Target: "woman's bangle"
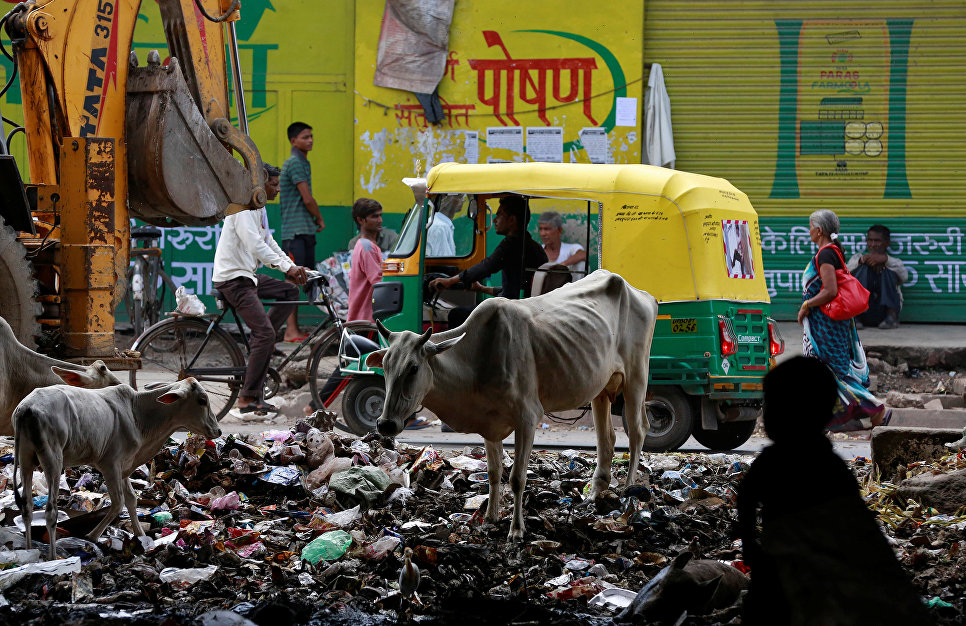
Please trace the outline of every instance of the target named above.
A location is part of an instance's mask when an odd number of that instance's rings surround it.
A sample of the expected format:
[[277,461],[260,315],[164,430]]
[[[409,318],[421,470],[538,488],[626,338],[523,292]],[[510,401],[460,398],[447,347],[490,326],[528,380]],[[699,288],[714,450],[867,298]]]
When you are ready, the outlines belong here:
[[809,310],[811,308],[807,301],[804,301],[802,305],[806,310]]

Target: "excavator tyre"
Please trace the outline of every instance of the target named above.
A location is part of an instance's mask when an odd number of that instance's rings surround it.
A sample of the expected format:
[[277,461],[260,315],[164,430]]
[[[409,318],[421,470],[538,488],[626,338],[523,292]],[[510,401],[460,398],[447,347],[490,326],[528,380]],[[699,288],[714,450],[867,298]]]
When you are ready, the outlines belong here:
[[[191,95],[176,57],[171,57],[167,65],[163,65],[154,51],[143,68],[132,65],[128,80],[126,130],[130,216],[158,226],[190,225],[199,226],[215,224],[228,214],[251,208],[259,208],[265,204],[260,158],[257,149],[248,137],[235,129],[227,119],[219,118],[209,127]],[[225,145],[236,147],[245,161],[244,166]]]
[[40,327],[37,318],[41,311],[41,305],[34,299],[38,288],[37,283],[33,276],[31,264],[26,258],[27,250],[17,237],[17,232],[0,218],[0,315],[10,326],[14,334],[21,343],[32,348],[36,345],[36,338],[40,333]]

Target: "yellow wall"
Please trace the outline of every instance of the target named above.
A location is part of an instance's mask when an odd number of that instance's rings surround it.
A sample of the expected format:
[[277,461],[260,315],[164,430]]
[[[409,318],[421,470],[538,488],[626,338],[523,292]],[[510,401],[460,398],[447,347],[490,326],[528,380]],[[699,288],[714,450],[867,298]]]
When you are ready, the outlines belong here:
[[[416,98],[409,92],[372,86],[384,0],[359,0],[356,5],[355,40],[355,123],[353,137],[355,153],[354,194],[377,198],[387,211],[404,211],[411,205],[412,195],[399,179],[408,176],[424,175],[433,165],[450,160],[465,162],[464,139],[466,130],[479,131],[479,162],[485,163],[489,157],[521,162],[529,157],[506,150],[493,150],[485,143],[487,127],[503,126],[492,106],[481,101],[478,86],[480,71],[471,68],[471,60],[520,59],[593,59],[590,116],[585,115],[582,102],[558,103],[552,92],[552,70],[547,70],[547,97],[541,115],[537,105],[522,101],[517,90],[514,105],[516,123],[506,115],[506,101],[501,97],[500,115],[506,126],[534,127],[563,126],[564,161],[589,162],[586,151],[572,145],[582,127],[605,127],[615,163],[639,163],[641,159],[640,113],[643,91],[641,49],[643,3],[626,0],[610,2],[606,12],[621,19],[601,20],[596,6],[573,5],[573,10],[564,10],[557,0],[458,0],[448,42],[451,61],[438,90],[450,115],[439,127],[425,127],[425,119],[417,105]],[[637,98],[637,126],[631,127],[613,126],[615,95]],[[487,45],[483,31],[495,31],[505,48]],[[483,100],[492,95],[492,74],[488,72]],[[565,92],[569,89],[569,71],[560,71]],[[530,70],[536,83],[539,71]]]

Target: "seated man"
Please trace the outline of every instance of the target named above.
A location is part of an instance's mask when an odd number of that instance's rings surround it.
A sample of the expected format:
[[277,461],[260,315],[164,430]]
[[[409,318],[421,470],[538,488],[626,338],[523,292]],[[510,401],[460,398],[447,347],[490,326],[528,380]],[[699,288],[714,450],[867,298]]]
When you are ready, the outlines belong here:
[[886,226],[877,224],[868,229],[866,241],[867,252],[863,254],[856,254],[848,261],[847,268],[870,293],[869,310],[855,318],[857,327],[877,326],[882,329],[893,329],[899,326],[898,316],[902,306],[902,295],[900,286],[908,280],[908,270],[898,258],[890,256],[887,251],[890,244],[890,230]]
[[546,211],[539,216],[538,221],[539,235],[550,263],[565,265],[571,270],[573,282],[586,276],[585,267],[586,253],[583,247],[578,243],[572,243],[562,242],[563,220],[561,214],[555,211]]
[[455,215],[462,208],[463,196],[459,195],[444,196],[440,201],[439,209],[435,213],[427,232],[426,258],[456,257],[455,236],[455,227],[452,220]]
[[[438,290],[449,288],[460,283],[466,288],[491,295],[497,295],[511,299],[520,299],[521,288],[525,298],[530,292],[535,268],[547,262],[547,256],[543,249],[525,229],[531,215],[523,196],[505,196],[500,199],[498,209],[494,217],[493,226],[496,234],[505,236],[492,253],[479,263],[454,276],[436,279],[430,283],[431,288]],[[473,309],[466,307],[457,307],[450,311],[448,321],[449,327],[454,328],[462,324]],[[502,272],[502,288],[483,287],[479,282],[498,271]]]
[[[245,380],[233,413],[277,412],[277,408],[263,400],[262,393],[270,359],[275,347],[277,331],[297,305],[274,306],[269,314],[259,298],[294,300],[298,298],[298,286],[307,281],[307,268],[295,265],[271,236],[264,208],[255,210],[246,210],[226,217],[217,246],[214,260],[213,285],[232,306],[251,331],[250,352],[245,375]],[[290,282],[255,273],[259,266],[271,267],[283,272]],[[267,165],[266,169],[270,183],[274,169]],[[274,190],[268,184],[269,194]]]

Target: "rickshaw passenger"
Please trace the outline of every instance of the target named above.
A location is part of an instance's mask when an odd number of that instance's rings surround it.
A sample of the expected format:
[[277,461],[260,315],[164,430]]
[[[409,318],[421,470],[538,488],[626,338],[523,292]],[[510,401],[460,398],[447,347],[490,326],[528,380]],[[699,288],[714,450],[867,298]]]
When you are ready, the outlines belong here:
[[582,278],[586,275],[585,269],[586,251],[579,243],[562,242],[563,224],[563,219],[560,213],[556,211],[546,211],[539,216],[538,221],[539,235],[548,258],[548,262],[566,265],[571,271],[573,282]]
[[457,257],[455,245],[455,229],[452,219],[462,206],[463,195],[444,197],[439,201],[440,205],[427,232],[426,257],[440,258]]
[[[531,215],[524,198],[520,196],[507,196],[500,199],[499,206],[494,218],[493,225],[495,233],[505,236],[493,253],[479,263],[454,276],[435,279],[430,285],[432,289],[440,290],[452,287],[460,283],[467,289],[492,295],[498,295],[511,299],[519,299],[521,287],[526,295],[530,293],[534,269],[547,262],[547,256],[543,249],[526,230]],[[449,312],[448,322],[451,329],[462,324],[473,309],[469,307],[457,307]],[[484,287],[478,282],[497,272],[502,271],[502,288]]]

